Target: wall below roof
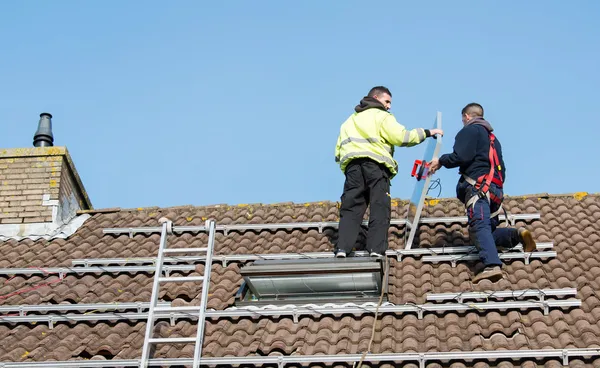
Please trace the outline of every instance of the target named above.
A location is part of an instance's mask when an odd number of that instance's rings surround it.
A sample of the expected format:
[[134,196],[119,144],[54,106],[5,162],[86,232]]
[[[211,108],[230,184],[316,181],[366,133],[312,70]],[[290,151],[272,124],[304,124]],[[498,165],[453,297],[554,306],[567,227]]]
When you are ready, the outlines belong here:
[[53,220],[58,223],[65,223],[67,222],[76,215],[77,211],[85,209],[85,205],[81,199],[77,189],[77,184],[69,165],[63,164],[60,173],[58,199],[59,202],[58,207],[59,210],[56,217]]

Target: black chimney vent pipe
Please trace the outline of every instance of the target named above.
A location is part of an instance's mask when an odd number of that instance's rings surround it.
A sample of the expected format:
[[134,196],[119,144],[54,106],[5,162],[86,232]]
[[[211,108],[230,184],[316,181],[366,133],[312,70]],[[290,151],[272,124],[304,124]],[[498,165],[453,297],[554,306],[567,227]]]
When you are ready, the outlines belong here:
[[34,147],[46,147],[53,146],[52,121],[51,122],[52,116],[50,113],[40,113],[40,119],[38,124],[38,128],[34,136],[33,143]]

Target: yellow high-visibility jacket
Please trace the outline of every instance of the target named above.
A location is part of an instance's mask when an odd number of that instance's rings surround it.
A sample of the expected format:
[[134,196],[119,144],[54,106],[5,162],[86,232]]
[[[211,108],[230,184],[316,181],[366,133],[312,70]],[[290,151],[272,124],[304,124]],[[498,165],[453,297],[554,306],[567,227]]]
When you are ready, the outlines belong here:
[[393,159],[394,146],[409,147],[422,143],[426,138],[425,128],[417,128],[409,130],[399,123],[391,113],[377,108],[369,108],[363,111],[353,113],[341,126],[335,150],[335,159],[340,165],[341,171],[345,172],[346,167],[351,160],[362,157],[367,157],[385,165],[390,171],[392,178],[398,173],[398,163]]

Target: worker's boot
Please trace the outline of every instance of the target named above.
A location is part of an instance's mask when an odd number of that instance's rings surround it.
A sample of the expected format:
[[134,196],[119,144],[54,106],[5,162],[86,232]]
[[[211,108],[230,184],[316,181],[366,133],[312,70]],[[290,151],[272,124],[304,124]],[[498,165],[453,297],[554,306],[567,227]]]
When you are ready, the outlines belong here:
[[532,252],[536,250],[536,243],[530,231],[524,228],[519,228],[518,230],[519,238],[522,245],[523,243],[523,251],[526,252]]
[[480,273],[475,276],[472,280],[473,283],[477,283],[483,279],[487,279],[491,281],[492,282],[496,282],[503,278],[503,274],[500,266],[488,266],[483,269]]

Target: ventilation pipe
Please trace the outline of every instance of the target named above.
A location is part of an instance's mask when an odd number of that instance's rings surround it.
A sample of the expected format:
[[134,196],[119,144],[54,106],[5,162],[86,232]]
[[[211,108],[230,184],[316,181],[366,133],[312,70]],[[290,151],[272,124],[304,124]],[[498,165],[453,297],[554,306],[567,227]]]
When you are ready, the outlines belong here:
[[53,146],[52,121],[51,122],[52,116],[50,113],[40,113],[40,119],[38,124],[38,128],[34,136],[33,143],[34,147],[48,147]]

